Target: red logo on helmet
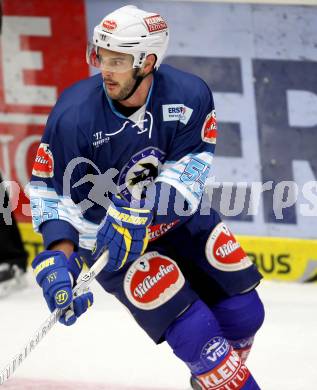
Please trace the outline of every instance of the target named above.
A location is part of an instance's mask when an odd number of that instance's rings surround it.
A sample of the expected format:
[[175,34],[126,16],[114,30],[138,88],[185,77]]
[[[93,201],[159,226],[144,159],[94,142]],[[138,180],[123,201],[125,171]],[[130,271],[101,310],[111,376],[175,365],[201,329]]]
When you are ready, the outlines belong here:
[[217,133],[217,126],[216,115],[215,110],[212,110],[212,112],[208,114],[203,125],[202,130],[202,140],[208,143],[214,144],[216,143]]
[[102,27],[106,30],[110,32],[114,31],[117,27],[117,23],[113,20],[104,20],[102,24]]
[[149,252],[141,257],[135,262],[132,265],[127,272],[124,281],[124,288],[126,295],[133,305],[144,310],[150,310],[159,307],[169,300],[181,289],[184,284],[185,280],[176,263],[167,257],[161,255],[157,252]]
[[241,270],[247,268],[252,265],[252,263],[233,235],[224,223],[221,222],[214,228],[207,241],[206,246],[206,256],[211,265],[220,270],[225,271],[236,271]]
[[35,159],[33,167],[32,174],[39,177],[46,178],[53,177],[54,173],[54,162],[52,153],[49,148],[49,144],[41,143],[38,149]]
[[154,33],[162,31],[167,29],[168,27],[166,23],[163,18],[159,15],[155,15],[148,17],[144,18],[144,21],[150,33]]

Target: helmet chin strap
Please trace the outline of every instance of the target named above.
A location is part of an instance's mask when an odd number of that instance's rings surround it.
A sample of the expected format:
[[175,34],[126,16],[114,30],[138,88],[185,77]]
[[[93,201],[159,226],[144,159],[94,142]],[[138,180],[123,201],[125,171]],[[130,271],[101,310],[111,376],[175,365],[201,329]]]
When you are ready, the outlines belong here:
[[117,100],[119,101],[117,102],[121,102],[126,100],[130,98],[135,92],[140,85],[143,80],[155,71],[153,70],[151,71],[147,74],[143,76],[138,75],[139,69],[136,69],[133,75],[134,80],[135,78],[135,82],[134,86],[124,99]]

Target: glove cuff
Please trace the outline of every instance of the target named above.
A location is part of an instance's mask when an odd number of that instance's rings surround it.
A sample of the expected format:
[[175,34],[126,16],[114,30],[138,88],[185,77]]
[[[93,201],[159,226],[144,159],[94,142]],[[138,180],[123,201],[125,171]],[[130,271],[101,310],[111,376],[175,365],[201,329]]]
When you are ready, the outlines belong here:
[[44,270],[48,269],[53,266],[56,267],[63,267],[67,268],[67,258],[63,251],[57,251],[45,250],[35,257],[32,262],[32,266],[38,285],[42,285],[44,279],[46,278],[47,274]]
[[127,228],[144,228],[142,227],[147,226],[151,223],[152,217],[152,213],[148,210],[143,210],[124,207],[120,207],[116,208],[115,206],[109,205],[107,212],[107,218],[112,222],[120,226],[123,226]]

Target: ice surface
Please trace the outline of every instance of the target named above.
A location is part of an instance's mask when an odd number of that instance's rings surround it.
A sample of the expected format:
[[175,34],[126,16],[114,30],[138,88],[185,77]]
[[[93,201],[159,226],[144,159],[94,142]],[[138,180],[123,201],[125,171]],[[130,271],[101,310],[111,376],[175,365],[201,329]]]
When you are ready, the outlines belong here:
[[[189,374],[185,365],[174,356],[166,344],[156,346],[136,324],[124,307],[94,283],[92,287],[95,294],[95,305],[73,326],[68,328],[57,324],[19,368],[12,379],[2,386],[3,389],[19,390],[43,389],[80,390],[135,390],[148,389],[167,390],[188,389]],[[264,281],[258,289],[266,307],[266,320],[256,339],[255,344],[248,361],[248,366],[263,390],[317,390],[316,354],[317,346],[317,285],[305,285]],[[48,312],[40,290],[35,284],[31,275],[28,275],[29,287],[0,301],[1,324],[0,339],[0,369],[15,356],[47,317]]]

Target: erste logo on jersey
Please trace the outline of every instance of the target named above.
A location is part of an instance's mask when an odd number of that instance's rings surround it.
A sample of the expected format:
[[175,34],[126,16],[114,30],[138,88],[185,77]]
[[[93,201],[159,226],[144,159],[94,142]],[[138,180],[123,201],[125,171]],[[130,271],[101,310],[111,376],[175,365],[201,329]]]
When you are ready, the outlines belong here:
[[144,310],[152,310],[162,305],[171,299],[183,287],[185,280],[180,270],[175,262],[169,258],[161,255],[157,252],[148,252],[133,263],[125,275],[124,284],[124,290],[127,297],[132,304],[137,307]]
[[224,223],[221,222],[214,228],[209,237],[206,244],[206,256],[209,263],[217,269],[224,271],[237,271],[245,269],[252,265],[251,261],[233,235]]
[[157,15],[159,14],[155,15],[144,18],[144,21],[146,25],[149,32],[150,33],[155,33],[166,30],[168,27],[166,23],[163,18],[159,15]]
[[216,115],[215,110],[212,110],[207,116],[203,125],[202,130],[201,136],[203,141],[208,143],[215,144],[216,144],[217,134],[217,126]]
[[165,156],[165,153],[156,147],[148,147],[134,155],[122,169],[119,176],[118,183],[121,188],[126,187],[119,192],[129,201],[132,197],[136,199],[142,199],[145,188],[153,182],[158,175],[160,168]]
[[41,143],[38,148],[33,167],[32,172],[33,175],[36,176],[43,178],[50,178],[54,176],[54,162],[53,155],[49,148],[49,145],[45,143]]
[[162,105],[163,115],[163,121],[179,121],[184,124],[186,125],[188,122],[192,114],[193,110],[183,104],[168,104],[166,105]]

